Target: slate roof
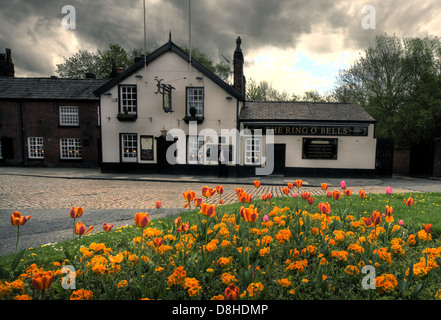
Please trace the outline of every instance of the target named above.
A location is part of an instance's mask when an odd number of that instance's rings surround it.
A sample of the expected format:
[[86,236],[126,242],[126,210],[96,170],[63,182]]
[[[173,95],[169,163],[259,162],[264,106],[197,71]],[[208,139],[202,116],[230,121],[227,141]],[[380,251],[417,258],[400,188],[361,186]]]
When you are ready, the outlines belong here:
[[367,113],[362,107],[357,104],[343,103],[309,102],[294,102],[246,101],[244,106],[241,111],[239,117],[239,121],[253,122],[260,121],[271,121],[275,122],[292,121],[307,121],[340,122],[376,122],[376,120]]
[[[240,100],[244,99],[241,93],[221,79],[216,74],[209,70],[199,62],[192,58],[192,66],[195,68],[222,88],[231,95],[236,98]],[[107,91],[137,71],[144,67],[144,59],[140,59],[140,60],[120,74],[106,83],[102,87],[95,91],[95,94],[98,96]],[[147,65],[159,57],[163,54],[170,51],[175,53],[184,59],[184,60],[189,61],[190,59],[189,55],[183,50],[175,44],[170,40],[158,49],[157,49],[147,56]]]
[[16,99],[27,100],[100,100],[92,92],[108,81],[108,79],[72,79],[52,77],[34,78],[6,77],[0,77],[0,100],[12,100]]

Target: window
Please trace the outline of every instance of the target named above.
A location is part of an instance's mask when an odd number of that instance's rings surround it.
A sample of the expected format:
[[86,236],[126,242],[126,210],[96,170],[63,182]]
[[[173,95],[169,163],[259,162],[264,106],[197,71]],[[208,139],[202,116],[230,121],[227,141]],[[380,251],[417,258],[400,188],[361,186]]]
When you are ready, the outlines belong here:
[[43,142],[43,138],[41,137],[28,137],[28,152],[29,158],[36,159],[40,159],[44,158]]
[[124,162],[136,162],[137,160],[137,134],[121,134],[121,161]]
[[261,138],[259,137],[249,137],[245,138],[245,164],[248,165],[260,165],[261,161]]
[[119,105],[120,109],[119,112],[123,114],[133,114],[133,115],[137,113],[137,89],[136,85],[122,85],[118,88],[120,88],[120,95],[119,99],[120,103]]
[[60,106],[60,125],[65,126],[79,126],[78,108],[77,106]]
[[204,88],[187,88],[187,116],[191,116],[198,117],[200,118],[204,116]]
[[141,159],[142,160],[150,160],[148,161],[154,160],[154,137],[152,136],[140,136]]
[[81,147],[81,139],[75,138],[63,138],[61,139],[60,140],[60,149],[61,159],[80,159],[82,158]]

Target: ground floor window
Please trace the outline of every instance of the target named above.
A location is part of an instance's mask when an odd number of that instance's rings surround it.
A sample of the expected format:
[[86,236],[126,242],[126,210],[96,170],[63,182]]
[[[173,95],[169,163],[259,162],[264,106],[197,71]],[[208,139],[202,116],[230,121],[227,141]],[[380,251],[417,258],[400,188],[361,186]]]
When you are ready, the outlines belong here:
[[191,164],[203,163],[204,152],[203,149],[204,141],[204,137],[202,136],[189,136],[187,145],[188,147],[187,153],[188,157],[188,163]]
[[63,138],[61,139],[60,140],[60,155],[61,159],[81,159],[82,157],[82,152],[81,139],[77,138]]
[[261,137],[246,137],[245,140],[245,150],[244,154],[245,158],[244,161],[246,165],[260,165],[261,163],[261,145],[262,141]]
[[137,160],[137,134],[121,134],[121,161],[124,162],[136,162]]
[[43,159],[44,157],[43,142],[43,138],[41,137],[28,137],[28,154],[29,158],[36,159]]

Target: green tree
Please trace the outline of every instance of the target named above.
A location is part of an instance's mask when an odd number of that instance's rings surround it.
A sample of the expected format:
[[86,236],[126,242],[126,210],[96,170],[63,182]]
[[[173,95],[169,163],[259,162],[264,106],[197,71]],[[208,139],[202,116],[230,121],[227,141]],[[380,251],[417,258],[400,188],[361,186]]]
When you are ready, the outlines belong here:
[[272,84],[266,81],[262,81],[258,82],[252,79],[246,81],[246,100],[251,101],[296,101],[300,98],[297,95],[293,94],[290,95],[287,91],[278,91],[277,89],[273,88]]
[[360,104],[373,117],[378,121],[376,128],[376,136],[394,138],[398,147],[409,147],[423,139],[429,139],[440,135],[438,123],[441,115],[440,105],[441,99],[440,88],[440,56],[441,48],[439,39],[400,39],[394,36],[385,35],[376,36],[374,43],[369,46],[365,53],[348,69],[341,71],[337,79],[338,86],[333,93],[335,99],[341,102],[352,102]]

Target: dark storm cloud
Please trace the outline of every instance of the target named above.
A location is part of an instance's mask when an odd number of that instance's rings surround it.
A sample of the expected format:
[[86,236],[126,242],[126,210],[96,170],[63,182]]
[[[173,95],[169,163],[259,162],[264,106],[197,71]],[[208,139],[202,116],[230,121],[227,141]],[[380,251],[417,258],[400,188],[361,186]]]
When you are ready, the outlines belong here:
[[[405,30],[409,36],[426,36],[419,28],[429,21],[435,19],[434,12],[440,13],[438,0],[428,1],[423,5],[410,0],[397,2],[377,0],[366,2],[362,0],[355,2],[347,0],[325,0],[321,1],[305,0],[243,0],[191,0],[192,32],[192,44],[205,52],[217,62],[221,53],[231,60],[237,36],[241,36],[243,52],[265,46],[271,46],[283,49],[296,47],[300,38],[311,34],[318,25],[327,32],[341,33],[349,49],[364,49],[376,34],[386,32],[390,34]],[[79,49],[93,51],[107,48],[109,43],[117,43],[128,50],[144,47],[143,20],[143,0],[65,0],[61,1],[53,0],[36,1],[16,0],[12,1],[0,0],[0,49],[12,48],[15,66],[24,73],[37,74],[45,76],[54,74],[53,55],[68,57],[72,55],[70,44],[65,41],[61,21],[64,15],[61,11],[62,7],[69,4],[76,8],[76,29],[68,31],[74,33]],[[172,40],[179,45],[188,45],[188,0],[146,0],[147,46],[150,51],[168,41],[168,33],[172,32]],[[361,28],[362,8],[366,4],[373,4],[377,10],[376,29],[367,31]],[[331,46],[325,43],[314,46],[322,50],[331,50]]]

